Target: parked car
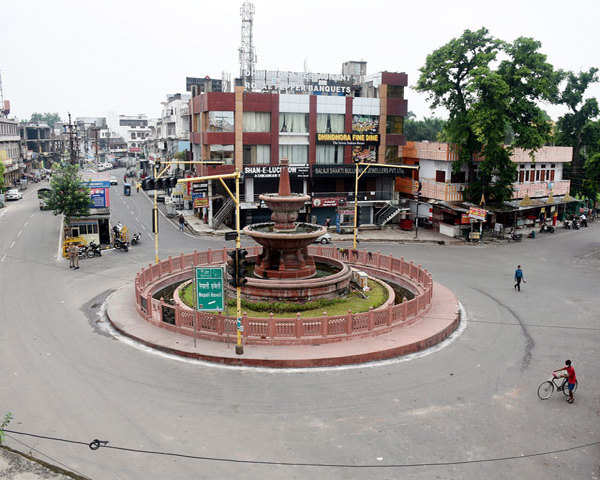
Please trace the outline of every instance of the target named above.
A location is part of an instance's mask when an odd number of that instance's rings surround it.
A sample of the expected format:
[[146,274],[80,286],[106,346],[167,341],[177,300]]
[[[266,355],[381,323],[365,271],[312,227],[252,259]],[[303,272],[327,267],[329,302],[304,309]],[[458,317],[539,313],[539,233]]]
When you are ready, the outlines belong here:
[[17,189],[9,189],[6,193],[5,197],[7,201],[10,200],[17,200],[22,199],[22,195],[20,191]]
[[332,239],[331,235],[328,233],[326,233],[316,238],[313,243],[316,243],[327,244],[331,243]]
[[51,194],[51,190],[48,188],[42,188],[38,189],[37,194],[39,201],[40,210],[47,210],[48,208],[48,198]]
[[116,177],[114,176],[110,176],[110,184],[113,185],[118,185],[118,181]]

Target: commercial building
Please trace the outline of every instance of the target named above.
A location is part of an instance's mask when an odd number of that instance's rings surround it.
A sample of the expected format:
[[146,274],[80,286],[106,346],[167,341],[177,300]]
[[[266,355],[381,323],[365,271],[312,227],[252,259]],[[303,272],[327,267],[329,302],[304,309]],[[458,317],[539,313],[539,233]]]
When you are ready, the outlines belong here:
[[[199,174],[206,175],[239,171],[243,174],[242,223],[256,222],[268,218],[269,212],[258,198],[260,194],[273,191],[277,184],[279,162],[285,158],[289,161],[292,191],[312,194],[312,203],[300,212],[304,218],[322,223],[329,217],[333,224],[336,214],[348,217],[350,211],[346,205],[354,196],[354,161],[381,163],[401,161],[399,147],[404,144],[403,123],[408,108],[403,89],[407,86],[407,74],[384,72],[366,77],[366,62],[345,62],[342,75],[309,74],[263,75],[258,71],[252,89],[269,90],[262,92],[249,91],[243,86],[236,86],[234,92],[208,92],[194,95],[191,102],[192,128],[191,138],[194,158],[210,162],[220,162],[220,165],[203,165],[196,169]],[[375,223],[379,212],[390,205],[394,196],[394,179],[398,169],[373,166],[359,181],[360,223]],[[231,214],[232,206],[218,186],[209,195],[208,218],[215,212],[214,226]],[[217,206],[222,206],[222,212],[217,212]]]
[[145,114],[133,115],[125,115],[121,114],[118,118],[118,134],[123,138],[127,145],[127,151],[131,154],[141,154],[145,139],[150,136],[151,132],[147,116]]
[[150,120],[149,124],[150,134],[146,139],[145,146],[149,158],[172,159],[176,153],[190,149],[189,141],[190,127],[190,104],[191,94],[176,93],[168,95],[162,105],[161,117],[156,120]]
[[17,185],[23,171],[24,166],[21,155],[20,139],[18,121],[0,117],[0,160],[4,165],[4,179],[5,187],[13,187]]
[[[456,226],[469,225],[468,213],[470,206],[463,197],[463,192],[470,181],[466,167],[456,173],[453,169],[453,162],[458,159],[458,151],[455,145],[436,142],[407,142],[400,150],[403,165],[419,165],[419,170],[404,171],[403,176],[395,179],[395,191],[411,199],[416,199],[419,182],[421,187],[420,198],[429,213],[428,219],[437,231],[458,233]],[[545,146],[534,152],[516,148],[512,153],[510,160],[516,164],[517,178],[513,186],[513,195],[511,200],[503,204],[486,207],[495,218],[490,219],[505,225],[518,226],[530,223],[542,214],[549,218],[556,212],[564,212],[565,205],[569,203],[570,180],[563,179],[563,166],[572,160],[572,147]]]

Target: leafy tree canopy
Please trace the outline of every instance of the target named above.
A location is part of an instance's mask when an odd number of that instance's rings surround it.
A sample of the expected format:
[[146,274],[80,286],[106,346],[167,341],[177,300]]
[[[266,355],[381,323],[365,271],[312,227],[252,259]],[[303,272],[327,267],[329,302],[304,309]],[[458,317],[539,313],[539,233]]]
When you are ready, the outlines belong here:
[[51,190],[48,200],[48,207],[56,214],[64,214],[68,224],[71,218],[88,214],[90,205],[90,191],[82,182],[78,174],[78,167],[74,165],[66,165],[57,169],[53,175],[50,186]]
[[54,127],[54,123],[61,122],[61,119],[58,113],[51,113],[47,112],[42,114],[36,112],[31,115],[30,122],[37,123],[47,123],[50,127]]
[[590,85],[599,81],[598,68],[590,68],[589,70],[576,74],[572,72],[568,74],[566,83],[560,94],[560,102],[566,106],[569,110],[566,114],[559,118],[556,128],[556,144],[573,147],[572,163],[566,168],[565,173],[571,180],[571,192],[576,193],[583,193],[583,179],[585,175],[584,169],[586,165],[584,149],[588,146],[590,152],[598,151],[600,139],[600,121],[594,121],[600,114],[597,98],[583,98]]
[[600,153],[596,153],[586,160],[585,165],[585,176],[583,183],[582,193],[584,197],[591,200],[596,206],[600,192]]
[[[516,168],[509,158],[513,147],[537,150],[551,139],[552,126],[544,112],[537,104],[541,101],[556,103],[559,98],[558,85],[563,77],[563,72],[555,70],[540,51],[541,43],[531,38],[521,37],[510,43],[492,37],[484,27],[476,31],[466,30],[461,37],[455,38],[428,55],[415,88],[427,94],[432,108],[443,106],[449,111],[449,118],[444,128],[443,135],[447,141],[459,145],[459,158],[453,167],[457,170],[465,166],[469,168],[470,186],[466,193],[470,201],[479,202],[483,193],[488,201],[503,202],[512,197],[512,184],[516,178]],[[512,142],[508,145],[503,144],[507,139]],[[475,176],[476,163],[479,170]]]
[[407,141],[442,141],[441,133],[446,123],[446,121],[442,119],[433,117],[426,117],[421,120],[417,120],[413,112],[409,112],[404,123],[404,134]]
[[5,169],[4,165],[2,161],[0,161],[0,193],[4,185],[4,177]]

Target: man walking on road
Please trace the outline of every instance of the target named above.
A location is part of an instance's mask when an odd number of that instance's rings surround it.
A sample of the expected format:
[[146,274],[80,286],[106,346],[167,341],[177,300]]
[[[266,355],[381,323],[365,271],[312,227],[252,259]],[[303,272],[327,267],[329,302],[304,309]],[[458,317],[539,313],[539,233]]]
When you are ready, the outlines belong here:
[[182,213],[181,215],[180,213],[179,218],[179,225],[180,231],[184,232],[185,224],[185,219]]
[[514,289],[519,291],[520,293],[520,288],[521,282],[522,280],[525,284],[526,282],[523,273],[521,269],[521,265],[518,265],[514,276],[515,282]]
[[69,256],[70,262],[70,268],[73,269],[79,269],[78,260],[79,262],[78,253],[78,249],[76,245],[72,244],[68,247],[67,251]]

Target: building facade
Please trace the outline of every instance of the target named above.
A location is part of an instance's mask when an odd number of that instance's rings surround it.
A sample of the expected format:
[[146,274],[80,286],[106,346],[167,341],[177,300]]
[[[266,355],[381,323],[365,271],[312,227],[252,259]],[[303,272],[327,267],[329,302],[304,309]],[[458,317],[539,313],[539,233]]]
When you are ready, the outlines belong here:
[[0,161],[4,166],[4,187],[13,187],[17,185],[23,171],[24,165],[22,161],[20,141],[19,125],[18,121],[0,117]]
[[118,132],[127,145],[127,150],[129,154],[139,154],[142,152],[144,143],[151,134],[148,118],[145,114],[133,115],[126,115],[120,114],[118,120]]
[[[258,198],[260,194],[275,191],[280,161],[285,158],[289,161],[292,191],[311,194],[313,200],[302,213],[306,219],[324,223],[327,217],[333,222],[336,214],[350,215],[344,205],[354,194],[355,161],[381,163],[400,162],[400,147],[404,144],[403,123],[407,110],[407,101],[403,98],[408,76],[404,73],[383,72],[369,77],[358,75],[361,82],[343,79],[349,86],[327,79],[311,83],[309,95],[298,85],[297,93],[267,93],[246,91],[243,86],[236,87],[234,93],[208,92],[194,96],[191,101],[192,128],[191,137],[194,159],[211,163],[197,168],[198,174],[205,175],[238,171],[243,175],[242,224],[268,219],[269,212]],[[373,166],[359,182],[360,223],[373,223],[378,210],[389,204],[393,197],[396,170]],[[296,88],[286,80],[285,92]]]

